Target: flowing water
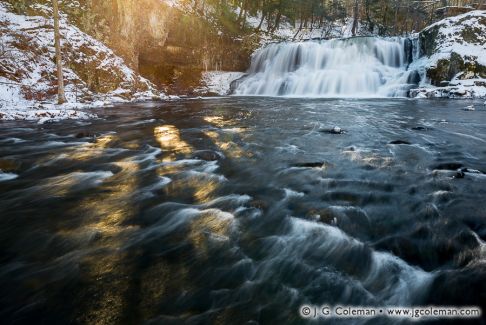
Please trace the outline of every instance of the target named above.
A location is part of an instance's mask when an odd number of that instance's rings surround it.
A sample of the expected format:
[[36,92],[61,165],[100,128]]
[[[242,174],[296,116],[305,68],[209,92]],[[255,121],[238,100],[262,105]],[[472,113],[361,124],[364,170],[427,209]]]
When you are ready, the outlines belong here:
[[[485,308],[486,280],[486,109],[474,102],[404,100],[284,99],[234,97],[228,98],[131,105],[97,111],[102,119],[86,122],[64,122],[42,125],[25,122],[4,122],[0,124],[0,286],[0,315],[2,323],[177,324],[257,324],[306,323],[299,315],[300,304],[391,306],[438,305],[477,305]],[[329,320],[333,324],[366,324],[366,320]],[[394,324],[398,321],[379,317],[368,324]],[[460,107],[476,104],[476,111],[462,111]]]
[[347,39],[337,39],[326,41],[313,41],[270,44],[255,53],[247,76],[236,82],[234,86],[234,94],[240,95],[315,97],[407,97],[408,91],[420,82],[419,72],[412,70],[408,70],[409,64],[418,56],[411,41],[405,38],[393,38],[383,39],[371,37],[360,37]]

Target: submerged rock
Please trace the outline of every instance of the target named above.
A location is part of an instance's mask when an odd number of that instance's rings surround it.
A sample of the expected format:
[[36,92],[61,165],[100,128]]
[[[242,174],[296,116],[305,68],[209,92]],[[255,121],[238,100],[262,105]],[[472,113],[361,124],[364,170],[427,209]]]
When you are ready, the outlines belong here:
[[198,150],[200,151],[195,151],[191,156],[191,158],[196,159],[198,159],[208,161],[214,161],[222,159],[224,159],[224,155],[221,153],[215,151],[209,150]]
[[432,167],[432,169],[437,170],[448,170],[455,171],[459,169],[464,167],[464,165],[459,163],[441,163],[443,164],[439,164]]
[[389,144],[396,145],[411,145],[411,143],[407,141],[401,140],[396,140],[389,142]]
[[453,178],[463,178],[468,174],[484,174],[482,171],[471,168],[463,167],[465,166],[459,163],[443,163],[445,164],[440,164],[432,167],[433,171],[434,169],[434,174],[437,174],[439,172]]
[[417,131],[425,131],[429,130],[429,128],[421,126],[416,126],[418,127],[413,127],[410,129]]
[[0,159],[0,173],[1,171],[5,172],[16,171],[20,169],[21,165],[20,161],[15,160],[11,159]]
[[325,161],[323,162],[315,162],[303,163],[299,163],[292,165],[292,167],[303,168],[326,168],[332,166],[331,164]]
[[84,138],[92,138],[96,137],[96,135],[92,133],[85,131],[83,131],[78,133],[74,136],[79,139]]
[[337,126],[333,127],[332,129],[328,129],[320,130],[320,132],[332,134],[343,134],[346,132],[343,129]]

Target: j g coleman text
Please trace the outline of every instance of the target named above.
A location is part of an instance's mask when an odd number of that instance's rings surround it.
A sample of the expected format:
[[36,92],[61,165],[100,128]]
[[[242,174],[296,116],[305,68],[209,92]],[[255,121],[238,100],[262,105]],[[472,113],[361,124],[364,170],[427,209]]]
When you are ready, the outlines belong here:
[[320,306],[302,305],[299,311],[301,317],[306,318],[366,318],[383,317],[398,318],[419,319],[442,319],[477,318],[481,317],[482,313],[481,309],[475,306],[458,308],[456,307],[429,306],[421,307],[383,307],[377,308],[373,307],[353,306]]

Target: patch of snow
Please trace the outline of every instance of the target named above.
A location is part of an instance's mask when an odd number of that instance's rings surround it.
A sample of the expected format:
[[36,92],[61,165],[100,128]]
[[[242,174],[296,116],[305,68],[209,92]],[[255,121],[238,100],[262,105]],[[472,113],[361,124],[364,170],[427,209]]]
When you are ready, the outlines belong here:
[[451,83],[449,86],[441,87],[436,87],[429,85],[424,85],[416,89],[411,90],[410,96],[414,98],[482,98],[486,98],[486,82],[484,85],[480,85],[486,80],[482,79],[470,79],[466,80],[462,80],[455,84]]
[[230,90],[230,86],[233,81],[238,79],[245,75],[245,73],[241,72],[210,71],[206,71],[208,72],[203,72],[202,81],[202,87],[195,91],[202,94],[206,93],[210,93],[224,96],[229,94]]

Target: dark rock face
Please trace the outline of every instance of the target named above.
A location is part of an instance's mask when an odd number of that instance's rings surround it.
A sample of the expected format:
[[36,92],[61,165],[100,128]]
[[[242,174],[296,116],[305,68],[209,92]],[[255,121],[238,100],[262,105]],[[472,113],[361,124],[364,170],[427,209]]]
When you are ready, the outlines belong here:
[[411,72],[407,79],[407,83],[409,84],[413,84],[418,85],[420,83],[421,79],[420,74],[416,71],[412,71],[414,72]]
[[421,32],[419,36],[420,42],[420,55],[425,55],[429,56],[433,55],[436,50],[437,40],[439,33],[440,27],[438,26],[434,26],[433,28],[427,29]]
[[413,44],[412,40],[407,38],[405,42],[405,55],[407,64],[408,64],[412,63],[413,59]]
[[230,94],[234,94],[235,90],[238,88],[242,81],[243,82],[248,76],[248,74],[246,74],[241,77],[231,82],[230,87]]
[[450,81],[454,76],[463,71],[465,66],[462,57],[456,53],[453,52],[449,60],[445,59],[439,60],[436,67],[431,69],[427,70],[427,77],[430,78],[432,84],[436,86],[441,86],[442,81]]

